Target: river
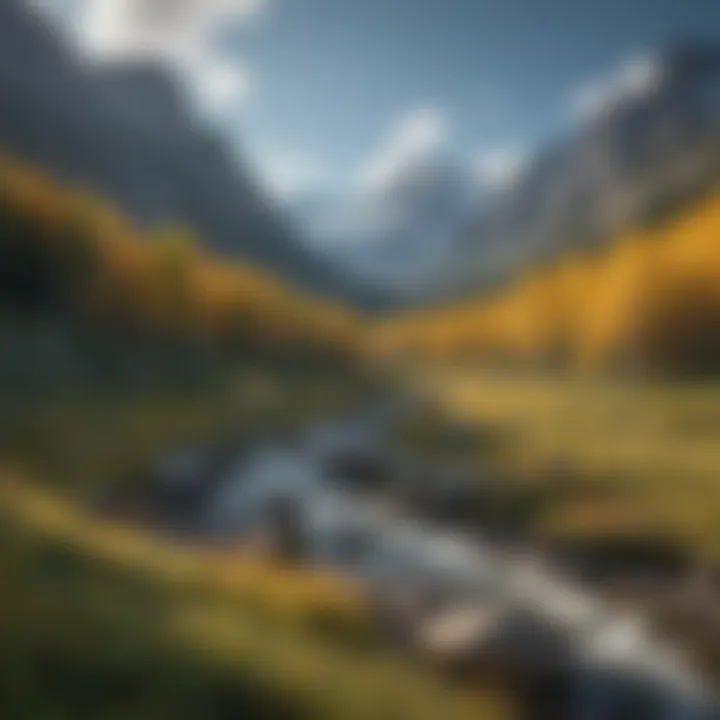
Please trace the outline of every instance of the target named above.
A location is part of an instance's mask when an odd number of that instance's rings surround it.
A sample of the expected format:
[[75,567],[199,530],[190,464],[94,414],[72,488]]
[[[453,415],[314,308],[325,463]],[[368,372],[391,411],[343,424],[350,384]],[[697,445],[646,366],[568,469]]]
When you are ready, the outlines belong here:
[[563,678],[561,708],[546,717],[586,720],[703,720],[720,717],[715,696],[678,650],[657,639],[641,614],[625,614],[562,573],[539,553],[499,543],[416,517],[390,498],[385,488],[372,490],[346,484],[332,469],[336,457],[372,457],[382,447],[393,419],[393,412],[379,408],[317,423],[293,437],[264,441],[229,465],[206,507],[203,520],[206,530],[219,537],[247,539],[278,531],[269,521],[271,508],[280,500],[293,509],[295,520],[294,541],[301,545],[301,561],[343,572],[360,581],[372,603],[400,643],[441,663],[483,659],[533,676]]

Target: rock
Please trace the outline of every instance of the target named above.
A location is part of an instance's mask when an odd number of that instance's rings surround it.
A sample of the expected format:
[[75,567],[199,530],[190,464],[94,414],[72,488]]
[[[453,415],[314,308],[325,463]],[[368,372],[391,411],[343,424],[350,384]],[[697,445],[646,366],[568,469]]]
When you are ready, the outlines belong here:
[[479,605],[462,605],[445,609],[429,619],[418,628],[417,639],[418,646],[425,655],[447,670],[464,673],[473,672],[480,674],[489,671],[495,676],[503,676],[514,681],[528,682],[560,670],[568,665],[570,658],[570,649],[565,635],[548,621],[528,611],[514,610],[491,604]]

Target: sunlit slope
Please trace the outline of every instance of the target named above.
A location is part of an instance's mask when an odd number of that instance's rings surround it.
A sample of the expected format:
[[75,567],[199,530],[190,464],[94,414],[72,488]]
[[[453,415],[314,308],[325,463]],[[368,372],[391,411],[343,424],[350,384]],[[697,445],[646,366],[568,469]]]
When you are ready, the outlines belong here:
[[213,345],[238,351],[248,350],[314,352],[346,357],[355,353],[360,330],[360,319],[351,311],[298,290],[248,264],[224,261],[204,251],[184,228],[162,227],[153,232],[141,232],[105,201],[83,190],[61,186],[41,171],[4,156],[0,158],[0,296],[7,306],[23,315],[72,317],[73,321],[104,326],[133,342],[150,337],[189,344]]
[[182,720],[241,717],[352,720],[380,717],[414,720],[439,718],[498,720],[506,715],[498,703],[471,692],[447,688],[427,672],[406,668],[383,652],[371,635],[358,595],[343,582],[304,571],[269,565],[243,555],[177,548],[144,532],[93,521],[64,499],[34,489],[26,482],[19,483],[3,474],[0,486],[0,512],[3,518],[0,575],[4,589],[0,603],[0,688],[2,716],[16,718],[57,717],[91,720],[100,717]]
[[[390,654],[372,628],[360,590],[340,579],[288,567],[238,551],[181,546],[144,527],[141,503],[126,525],[102,520],[86,508],[147,491],[153,468],[169,452],[194,442],[242,443],[259,432],[277,432],[343,403],[357,392],[354,360],[362,348],[363,320],[352,311],[299,291],[247,264],[224,262],[200,250],[184,230],[170,227],[143,234],[102,200],[83,191],[60,186],[42,172],[4,157],[0,165],[0,389],[6,411],[0,464],[0,716],[16,718],[124,718],[182,720],[243,717],[357,719],[501,718],[501,707],[481,693],[449,687],[428,670],[412,668]],[[180,380],[169,388],[159,382],[179,356],[202,357],[202,372],[225,378],[213,391]],[[22,354],[39,368],[16,383],[6,361]],[[72,355],[71,372],[49,388],[46,375]],[[103,373],[108,355],[114,372]]]
[[720,369],[720,198],[716,192],[688,208],[671,221],[624,234],[593,252],[573,252],[546,266],[530,269],[497,292],[458,304],[396,316],[379,327],[374,338],[374,349],[385,356],[406,353],[448,358],[466,358],[537,367],[558,367],[588,370],[629,370],[634,372],[692,374]]
[[572,473],[573,483],[548,493],[533,519],[535,526],[554,537],[604,537],[642,534],[672,538],[694,552],[720,558],[720,387],[717,382],[622,383],[612,379],[554,377],[531,373],[502,373],[441,364],[406,375],[415,387],[437,399],[451,415],[477,424],[500,439],[492,459],[525,484],[530,494],[554,478],[558,468]]

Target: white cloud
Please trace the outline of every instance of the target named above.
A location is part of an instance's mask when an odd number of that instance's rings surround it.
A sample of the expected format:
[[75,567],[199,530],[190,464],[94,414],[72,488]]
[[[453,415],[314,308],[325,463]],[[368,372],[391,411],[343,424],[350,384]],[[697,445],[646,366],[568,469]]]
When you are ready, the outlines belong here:
[[259,171],[269,192],[275,197],[281,200],[289,201],[307,192],[315,189],[327,180],[329,173],[326,167],[312,158],[296,152],[275,152],[264,155],[259,166]]
[[141,58],[158,58],[172,63],[186,74],[201,105],[213,113],[235,106],[246,99],[251,85],[248,69],[237,59],[220,55],[217,50],[215,38],[218,31],[230,24],[244,24],[259,16],[267,6],[267,0],[79,0],[75,15],[71,15],[66,0],[26,0],[70,31],[85,54],[92,60],[117,60]]
[[206,50],[216,30],[226,22],[244,22],[260,13],[265,8],[265,0],[84,0],[78,28],[81,41],[95,56],[112,57],[122,57],[142,55],[163,55],[176,59],[195,55]]
[[211,112],[221,111],[234,105],[245,101],[251,89],[251,81],[248,71],[243,65],[236,61],[231,62],[209,55],[200,58],[189,66],[188,71],[194,82],[192,83],[202,104],[208,107]]
[[605,78],[592,80],[579,88],[573,95],[571,104],[573,113],[582,119],[598,117],[629,100],[652,93],[662,80],[662,66],[658,59],[648,55],[640,55],[625,61]]
[[526,165],[528,158],[526,152],[518,148],[498,148],[488,151],[483,151],[477,156],[474,166],[475,175],[482,186],[493,190],[505,188],[517,179]]
[[358,179],[360,187],[366,191],[381,190],[406,167],[439,151],[446,143],[448,131],[448,122],[444,113],[436,108],[419,108],[404,113],[392,124],[384,140],[378,149],[361,167]]

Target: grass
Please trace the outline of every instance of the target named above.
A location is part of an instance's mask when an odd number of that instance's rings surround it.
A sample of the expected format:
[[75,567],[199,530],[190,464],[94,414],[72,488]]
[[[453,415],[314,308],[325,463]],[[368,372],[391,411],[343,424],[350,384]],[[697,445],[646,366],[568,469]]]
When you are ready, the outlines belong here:
[[74,503],[30,484],[5,478],[2,488],[2,544],[0,570],[0,704],[3,717],[24,718],[211,718],[398,718],[502,718],[504,710],[499,701],[468,690],[446,687],[423,670],[411,669],[383,650],[371,633],[358,592],[346,582],[305,571],[280,567],[237,553],[221,553],[176,548],[139,529],[111,526],[82,514]]
[[21,720],[192,720],[325,718],[335,720],[431,720],[500,719],[511,713],[500,692],[451,686],[385,649],[371,626],[360,590],[346,580],[276,564],[231,548],[223,550],[175,545],[147,529],[111,523],[89,515],[78,499],[142,476],[144,468],[165,451],[190,440],[282,427],[353,401],[355,393],[342,378],[287,378],[247,376],[220,392],[203,394],[131,395],[70,393],[16,404],[5,416],[2,431],[0,473],[0,716]]
[[559,495],[543,512],[542,529],[551,536],[569,537],[658,532],[675,539],[700,555],[720,560],[720,383],[651,383],[494,373],[468,368],[433,367],[413,374],[413,386],[439,400],[450,415],[479,424],[504,437],[499,461],[531,479],[543,476],[541,471],[559,465],[572,468],[578,479],[574,491]]
[[187,443],[210,442],[227,437],[239,442],[259,432],[271,432],[300,423],[315,415],[327,413],[354,401],[359,391],[347,377],[331,373],[293,378],[284,373],[248,369],[235,375],[233,379],[199,388],[146,392],[137,391],[119,392],[106,388],[95,391],[72,389],[6,398],[0,397],[4,411],[0,420],[0,458],[20,466],[60,487],[91,495],[99,490],[141,481],[163,455]]

